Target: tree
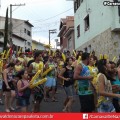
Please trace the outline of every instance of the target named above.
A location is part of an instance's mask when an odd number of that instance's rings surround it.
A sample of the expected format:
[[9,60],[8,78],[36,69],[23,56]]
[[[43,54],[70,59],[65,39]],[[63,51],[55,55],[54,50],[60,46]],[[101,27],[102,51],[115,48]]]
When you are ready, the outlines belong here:
[[8,38],[8,7],[6,11],[5,26],[4,33],[5,33],[4,38],[4,42],[3,51],[6,50],[7,52],[7,48]]

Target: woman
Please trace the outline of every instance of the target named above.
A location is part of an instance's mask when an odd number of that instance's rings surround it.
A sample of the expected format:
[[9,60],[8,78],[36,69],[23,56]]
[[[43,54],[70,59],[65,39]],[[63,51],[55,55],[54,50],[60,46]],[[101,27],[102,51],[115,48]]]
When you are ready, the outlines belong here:
[[[111,71],[109,71],[109,74],[111,74],[111,77],[114,79],[111,81],[113,92],[117,94],[120,94],[120,91],[119,93],[120,89],[119,90],[120,86],[120,80],[118,76],[119,71],[119,67],[117,71],[117,69],[116,64],[114,62],[110,61],[111,67]],[[116,112],[120,112],[120,110],[119,99],[117,98],[113,98],[113,104],[115,108]]]
[[112,98],[120,98],[120,95],[118,94],[114,94],[112,91],[112,87],[111,83],[109,79],[110,78],[108,74],[108,72],[111,68],[110,64],[106,59],[102,59],[98,61],[97,65],[99,73],[97,77],[97,85],[98,89],[97,94],[98,98],[97,99],[97,108],[98,112],[115,112],[115,109],[112,103]]
[[10,108],[12,111],[16,110],[12,107],[14,100],[15,96],[15,92],[14,83],[13,75],[14,65],[15,67],[14,63],[9,63],[9,64],[5,70],[3,72],[3,84],[2,88],[4,93],[5,93],[5,110],[6,112],[10,112]]
[[22,79],[17,82],[17,88],[18,94],[17,92],[18,96],[18,104],[21,108],[21,112],[27,112],[28,111],[28,107],[30,103],[29,101],[30,97],[31,91],[29,87],[28,72],[23,70],[24,71],[22,71],[17,74],[19,74],[18,77],[19,75]]
[[65,101],[64,104],[65,108],[64,106],[63,112],[71,112],[72,111],[72,107],[74,100],[75,93],[74,86],[74,79],[73,81],[74,70],[72,66],[72,61],[73,63],[72,58],[67,58],[66,60],[66,64],[64,68],[62,69],[60,74],[59,77],[60,79],[64,80],[64,85],[63,85],[65,92],[67,96]]
[[[97,80],[96,82],[97,78],[98,70],[96,66],[95,65],[97,61],[96,57],[92,56],[90,56],[89,63],[88,67],[90,71],[90,75],[93,76],[93,80],[91,82],[91,88],[94,92],[94,101],[96,107],[97,101],[97,97],[96,88]],[[95,109],[95,111],[96,111],[96,110]]]
[[21,71],[22,71],[23,68],[21,64],[23,64],[18,60],[16,60],[15,71],[17,73]]

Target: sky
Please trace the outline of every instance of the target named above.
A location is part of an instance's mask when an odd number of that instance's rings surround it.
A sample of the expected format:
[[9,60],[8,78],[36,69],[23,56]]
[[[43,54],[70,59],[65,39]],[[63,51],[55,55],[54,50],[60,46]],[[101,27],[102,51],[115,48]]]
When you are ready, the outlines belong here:
[[9,12],[10,10],[10,4],[14,5],[23,4],[25,3],[25,6],[19,6],[21,7],[15,6],[13,6],[12,9],[12,17],[17,19],[28,20],[29,20],[29,22],[33,24],[32,34],[32,38],[42,43],[48,44],[49,42],[49,30],[56,29],[57,29],[57,33],[51,34],[50,33],[51,43],[54,48],[55,46],[55,39],[60,39],[56,37],[59,32],[60,19],[62,18],[66,18],[66,16],[72,16],[74,15],[73,8],[73,2],[72,0],[68,1],[70,0],[0,0],[1,1],[0,16],[5,16],[7,7],[9,8]]

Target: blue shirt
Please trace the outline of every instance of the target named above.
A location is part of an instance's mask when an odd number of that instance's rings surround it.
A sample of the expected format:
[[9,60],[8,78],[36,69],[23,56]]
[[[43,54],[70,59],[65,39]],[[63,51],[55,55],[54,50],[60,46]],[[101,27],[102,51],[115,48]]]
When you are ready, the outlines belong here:
[[[115,80],[110,82],[112,83],[110,84],[114,85],[118,85],[120,88],[120,81],[118,77],[118,75],[117,75]],[[120,92],[117,92],[117,94],[120,94]],[[118,99],[120,98],[115,98]]]
[[[81,95],[86,95],[93,94],[93,93],[90,89],[89,91],[90,85],[90,81],[88,80],[78,80],[79,85],[79,89],[78,94]],[[88,66],[84,65],[86,64],[81,63],[82,67],[82,72],[81,70],[80,76],[84,76],[82,77],[86,76],[90,76],[90,72]]]

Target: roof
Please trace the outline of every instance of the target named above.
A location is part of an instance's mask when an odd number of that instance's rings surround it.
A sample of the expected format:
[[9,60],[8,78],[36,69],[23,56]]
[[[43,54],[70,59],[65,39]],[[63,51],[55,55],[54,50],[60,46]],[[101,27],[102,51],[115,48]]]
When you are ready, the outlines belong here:
[[66,24],[66,18],[61,18],[61,22],[64,24]]
[[26,21],[25,22],[25,23],[32,27],[34,27],[28,20]]
[[[15,18],[11,18],[14,20],[19,20],[24,22],[22,23],[26,22],[25,23],[32,27],[35,27],[28,21],[30,20],[24,20]],[[0,16],[1,18],[5,19],[5,17],[4,16]],[[10,19],[10,18],[9,17],[9,19]]]
[[60,37],[63,32],[66,28],[67,24],[67,22],[72,21],[74,22],[74,16],[66,16],[66,18],[61,18],[60,23],[59,30],[61,31],[58,33],[58,37]]
[[39,44],[44,46],[45,44],[42,43],[35,40],[32,40],[32,42]]
[[66,31],[64,35],[64,37],[68,36],[72,30],[73,31],[74,31],[74,27],[69,27]]
[[65,30],[66,26],[67,25],[63,25],[62,28],[61,27],[59,34],[58,32],[58,37],[60,37],[64,30]]

